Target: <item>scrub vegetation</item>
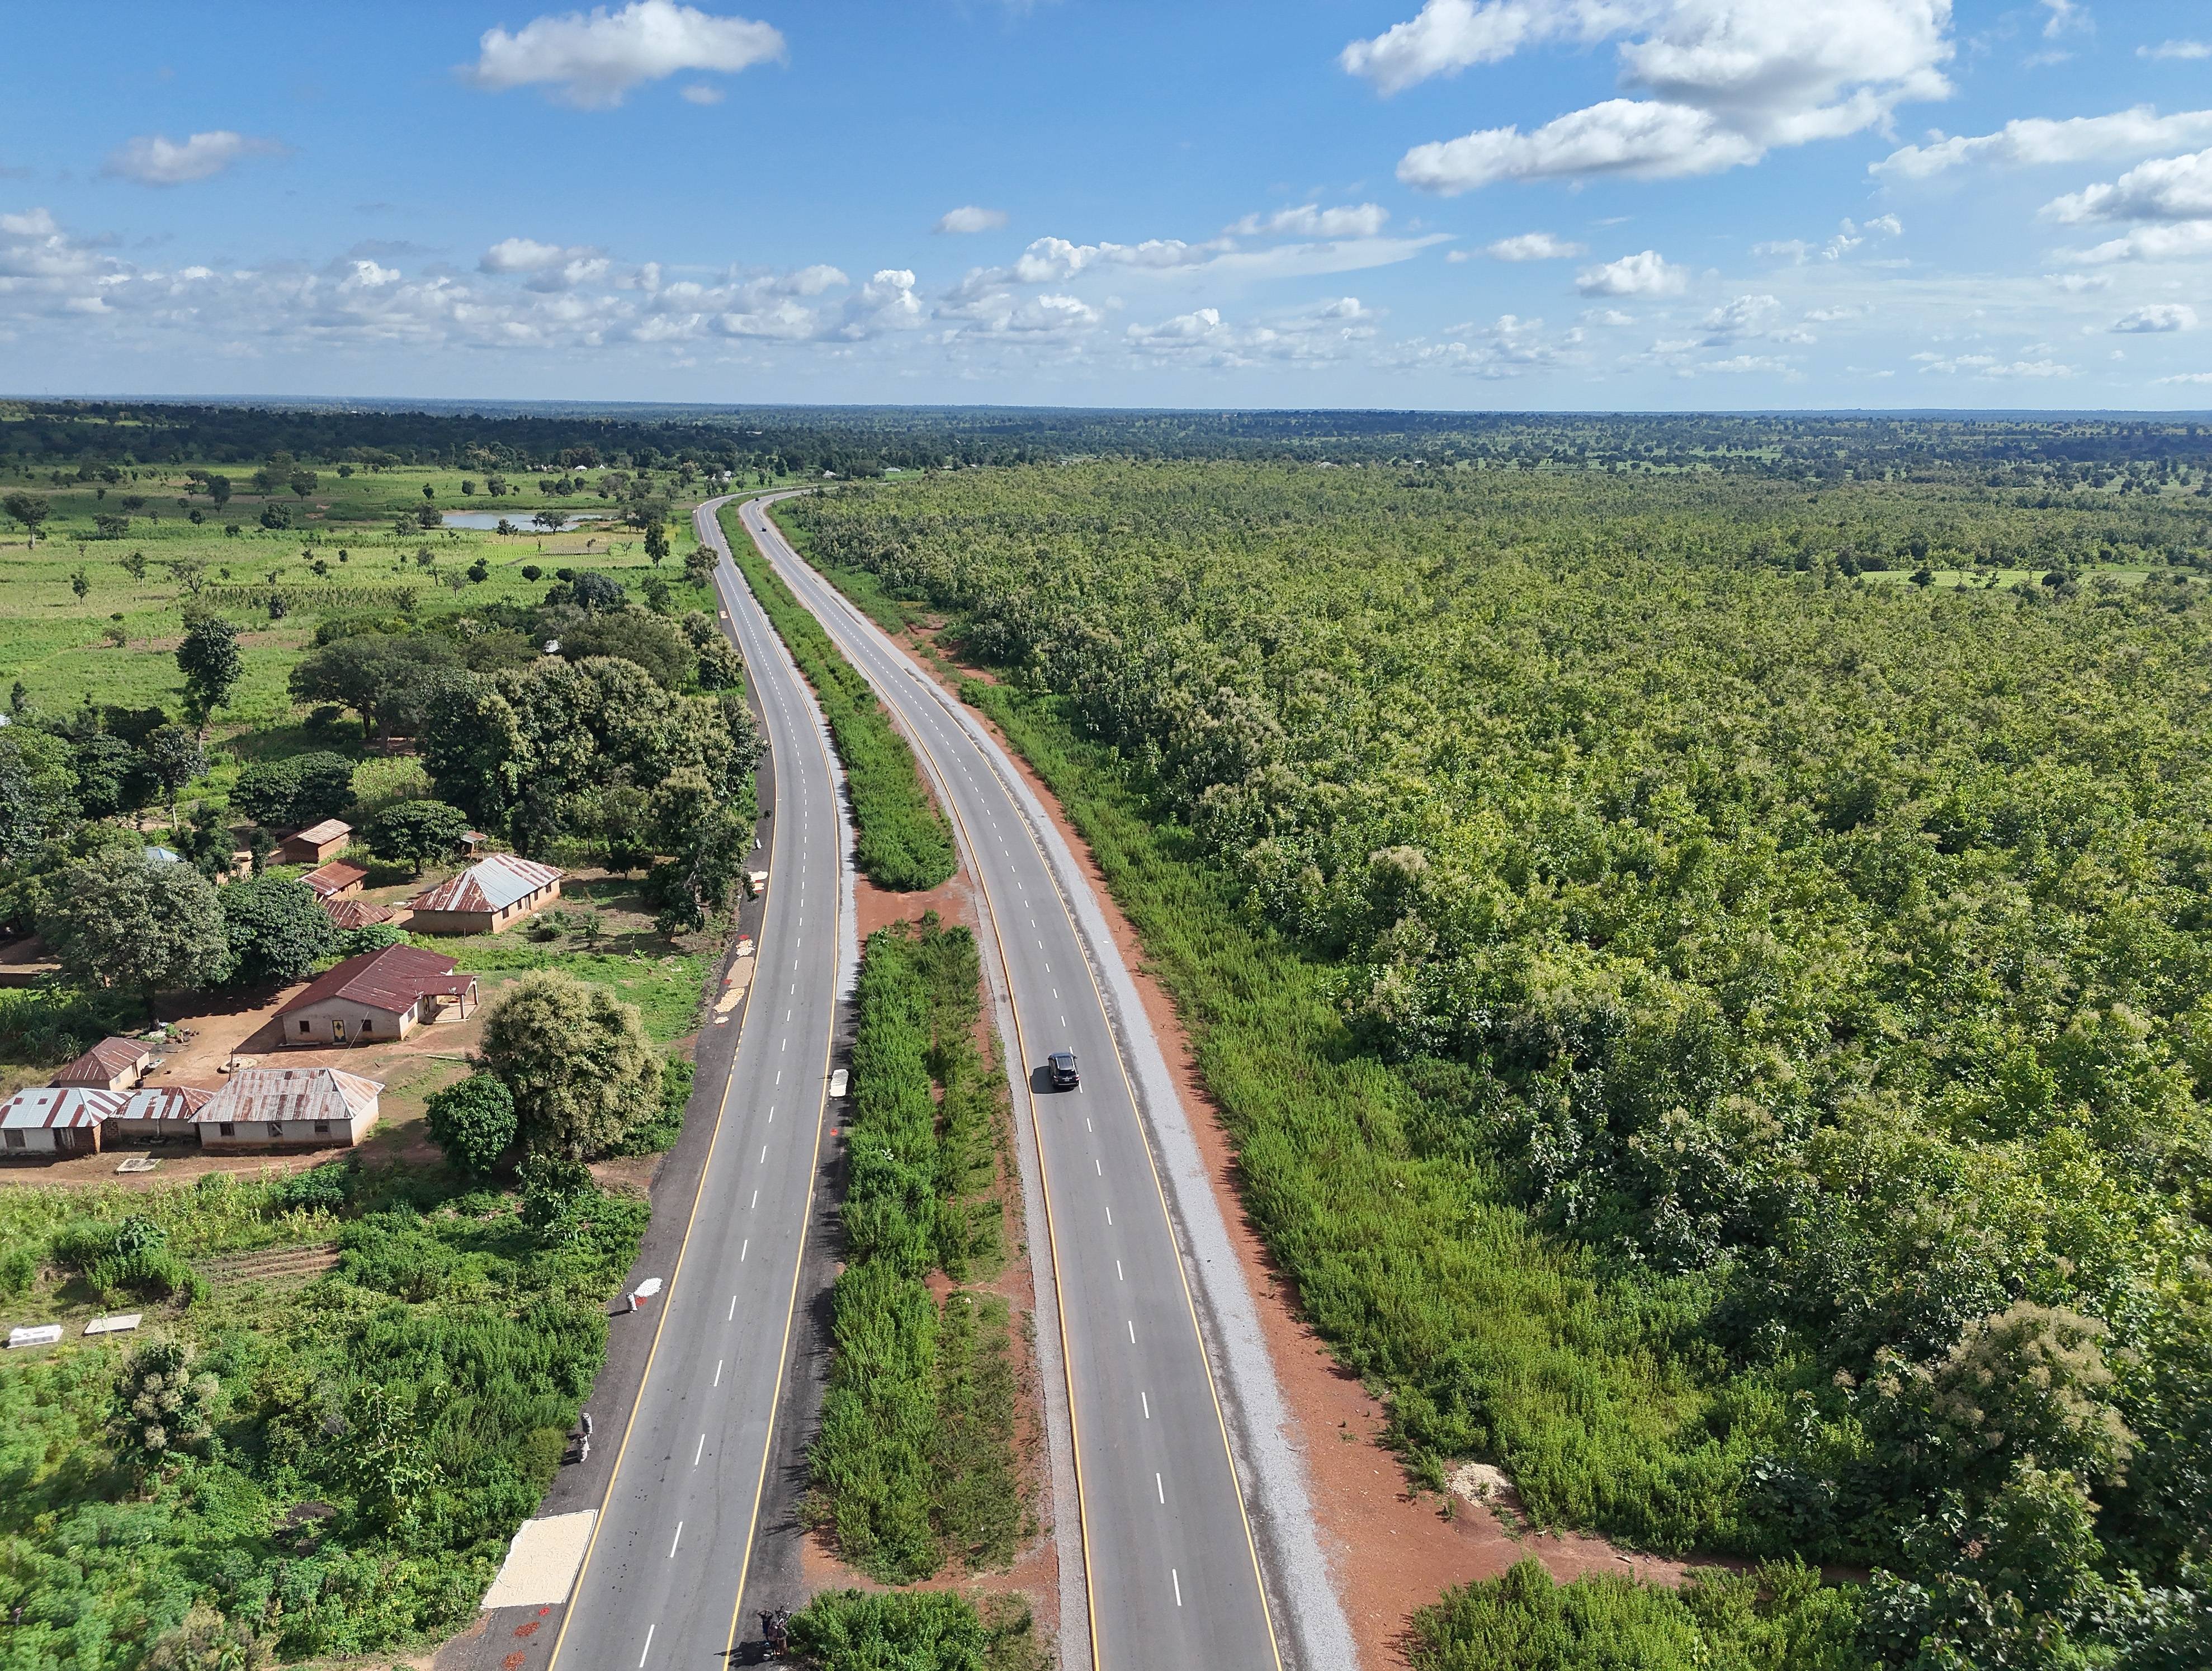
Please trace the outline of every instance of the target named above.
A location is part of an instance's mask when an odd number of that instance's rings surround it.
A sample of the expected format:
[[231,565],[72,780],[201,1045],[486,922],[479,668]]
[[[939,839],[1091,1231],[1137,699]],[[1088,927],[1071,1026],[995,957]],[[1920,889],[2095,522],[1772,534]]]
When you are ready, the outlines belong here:
[[[1196,1031],[1201,1067],[1237,1139],[1248,1207],[1346,1365],[1389,1394],[1393,1436],[1416,1480],[1439,1487],[1451,1458],[1502,1464],[1533,1516],[1656,1548],[1839,1562],[1874,1571],[1788,1630],[1857,1618],[1847,1664],[2177,1666],[2205,1657],[2212,1473],[2212,1214],[2202,1183],[2212,1139],[2207,694],[2212,526],[2203,437],[2185,426],[2009,426],[2011,459],[1943,454],[1937,425],[1882,469],[1832,475],[1775,423],[1768,459],[1723,468],[1545,467],[1479,453],[1368,469],[1105,461],[828,493],[780,507],[817,560],[926,605],[1000,682],[969,687],[1061,796]],[[1424,1623],[1432,1665],[1617,1663],[1602,1656],[1501,1659],[1487,1616],[1538,1606],[1526,1586],[1445,1606]],[[1767,1662],[1687,1600],[1638,1613],[1730,1662]],[[2116,468],[2066,461],[2068,448],[2120,441],[2140,455]]]
[[820,698],[845,774],[856,829],[855,864],[877,885],[896,891],[925,891],[948,880],[957,868],[951,829],[923,786],[913,751],[860,671],[845,659],[819,624],[766,566],[735,516],[726,510],[722,519],[733,555],[750,586]]
[[994,1267],[1002,1255],[1002,1207],[989,1192],[994,1172],[994,1133],[1006,1086],[975,1044],[980,972],[971,933],[939,926],[933,913],[919,925],[895,924],[869,936],[858,983],[843,1220],[848,1262],[834,1289],[833,1357],[820,1433],[812,1449],[811,1518],[830,1530],[844,1560],[885,1583],[918,1583],[954,1560],[972,1570],[1006,1565],[1030,1517],[1014,1450],[1016,1393],[1006,1303],[990,1293],[956,1286],[939,1306],[927,1280],[937,1270],[958,1283]]
[[[136,1191],[17,1186],[0,1192],[0,1274],[29,1269],[11,1308],[72,1319],[62,1346],[10,1356],[0,1382],[0,1601],[7,1665],[27,1671],[118,1671],[143,1665],[215,1666],[351,1655],[437,1638],[471,1618],[518,1524],[536,1509],[605,1354],[606,1303],[635,1255],[647,1205],[572,1182],[556,1214],[532,1210],[533,1194],[466,1187],[440,1172],[363,1170],[339,1162],[279,1180],[205,1176],[194,1186]],[[128,1306],[146,1315],[137,1334],[81,1339],[93,1307]]]

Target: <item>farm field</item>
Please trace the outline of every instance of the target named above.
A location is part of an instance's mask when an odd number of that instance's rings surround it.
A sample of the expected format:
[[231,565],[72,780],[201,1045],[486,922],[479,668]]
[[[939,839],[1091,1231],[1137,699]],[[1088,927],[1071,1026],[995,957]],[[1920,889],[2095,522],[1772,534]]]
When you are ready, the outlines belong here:
[[813,562],[851,574],[880,617],[907,601],[950,620],[945,640],[999,681],[969,687],[1061,796],[1194,1028],[1202,1072],[1239,1146],[1246,1203],[1340,1361],[1389,1396],[1392,1432],[1413,1481],[1435,1488],[1462,1458],[1502,1466],[1534,1518],[1665,1552],[1815,1561],[1873,1574],[1838,1594],[1777,1578],[1791,1617],[1753,1627],[1714,1591],[1662,1616],[1627,1596],[1491,1588],[1424,1619],[1424,1665],[1486,1665],[1496,1644],[1577,1610],[1581,1630],[1644,1632],[1694,1657],[1796,1640],[1832,1664],[1907,1663],[1929,1642],[1993,1664],[1994,1644],[2065,1639],[2091,1663],[2179,1663],[2201,1596],[2211,1235],[2204,1205],[2203,963],[2207,631],[2212,520],[2186,458],[2169,493],[1997,493],[1969,475],[1860,482],[1109,461],[828,491],[779,507]]

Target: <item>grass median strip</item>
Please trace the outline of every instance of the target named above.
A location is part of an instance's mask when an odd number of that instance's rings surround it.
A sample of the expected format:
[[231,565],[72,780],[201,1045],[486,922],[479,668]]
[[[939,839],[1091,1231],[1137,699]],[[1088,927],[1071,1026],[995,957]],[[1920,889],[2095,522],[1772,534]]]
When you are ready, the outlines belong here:
[[839,652],[818,623],[769,569],[743,527],[726,509],[723,522],[733,555],[751,590],[817,693],[844,768],[858,830],[854,861],[872,883],[896,891],[919,891],[939,886],[954,874],[957,864],[950,827],[924,788],[913,752],[860,673]]
[[1028,1519],[1014,1450],[1016,1397],[1007,1304],[997,1296],[956,1289],[939,1308],[927,1282],[934,1270],[962,1280],[995,1267],[1001,1255],[1000,1206],[990,1196],[992,1120],[1003,1088],[974,1043],[979,971],[973,938],[965,928],[943,928],[933,916],[871,934],[860,976],[844,1219],[849,1261],[834,1290],[834,1358],[821,1432],[813,1449],[810,1517],[833,1534],[844,1560],[882,1583],[917,1583],[956,1558],[972,1570],[1008,1562]]

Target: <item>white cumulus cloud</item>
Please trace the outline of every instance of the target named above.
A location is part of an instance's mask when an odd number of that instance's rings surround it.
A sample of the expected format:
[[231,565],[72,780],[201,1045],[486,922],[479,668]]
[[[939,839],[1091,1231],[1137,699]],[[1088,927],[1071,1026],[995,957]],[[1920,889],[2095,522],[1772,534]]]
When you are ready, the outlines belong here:
[[974,205],[962,205],[941,216],[932,230],[939,234],[975,234],[1000,228],[1006,225],[1009,218],[1006,211]]
[[179,143],[158,135],[135,137],[109,154],[103,165],[102,174],[131,179],[146,185],[169,186],[210,178],[250,155],[281,155],[285,149],[276,141],[246,137],[232,131],[219,130],[192,134]]
[[1764,0],[1430,0],[1414,19],[1346,48],[1339,62],[1386,94],[1543,43],[1583,44],[1626,35],[1618,50],[1623,86],[1653,96],[1609,99],[1523,131],[1518,125],[1491,128],[1411,149],[1400,161],[1398,178],[1416,188],[1450,196],[1502,180],[1622,174],[1645,179],[1693,175],[1755,162],[1771,149],[1842,137],[1882,125],[1903,100],[1943,97],[1950,89],[1941,67],[1952,57],[1950,0],[1827,0],[1820,6],[1785,6]]
[[1675,294],[1686,287],[1687,270],[1667,261],[1655,251],[1646,250],[1616,260],[1584,269],[1577,275],[1577,288],[1582,295],[1614,296]]
[[2212,137],[2212,109],[2178,112],[2161,117],[2153,106],[2142,105],[2105,116],[2056,120],[2039,118],[2017,118],[1992,134],[1936,138],[1923,145],[1905,146],[1869,167],[1870,173],[1897,179],[1922,179],[1972,162],[2014,166],[2051,165],[2136,155]]
[[464,72],[477,86],[496,92],[531,85],[547,85],[562,101],[583,108],[610,108],[619,105],[635,86],[686,71],[734,72],[784,56],[785,39],[773,26],[740,17],[716,15],[673,0],[634,0],[617,11],[600,6],[590,11],[539,16],[513,33],[495,26],[480,37],[478,60]]
[[2194,307],[2184,303],[2149,304],[2136,309],[2115,321],[2110,328],[2113,332],[2131,333],[2160,333],[2194,330],[2199,321]]
[[2115,181],[2094,184],[2081,191],[2051,200],[2041,211],[2045,217],[2064,223],[2103,221],[2184,222],[2212,220],[2212,148],[2197,153],[2147,161],[2126,172]]
[[1548,232],[1536,231],[1498,240],[1485,246],[1484,252],[1496,260],[1520,262],[1578,257],[1587,252],[1586,246],[1556,237]]
[[2165,41],[2155,46],[2141,46],[2136,49],[2138,57],[2160,60],[2194,60],[2212,58],[2212,43],[2186,39],[2176,39]]

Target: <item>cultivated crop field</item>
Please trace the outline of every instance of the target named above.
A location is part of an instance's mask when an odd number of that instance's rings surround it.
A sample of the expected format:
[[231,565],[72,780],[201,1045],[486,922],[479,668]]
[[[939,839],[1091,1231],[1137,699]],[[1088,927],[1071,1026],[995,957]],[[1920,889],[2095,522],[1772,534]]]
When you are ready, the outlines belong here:
[[[428,614],[490,602],[536,602],[546,584],[520,572],[580,562],[600,569],[647,568],[641,531],[618,524],[619,503],[597,490],[606,471],[522,476],[495,500],[474,472],[396,465],[338,477],[333,466],[281,465],[287,477],[306,470],[315,483],[304,497],[281,482],[268,494],[255,491],[253,469],[214,466],[237,485],[221,507],[181,467],[118,467],[115,484],[21,466],[0,471],[0,497],[27,493],[46,501],[51,512],[33,550],[25,525],[9,518],[9,538],[0,538],[0,669],[42,709],[72,707],[86,699],[137,708],[177,700],[180,684],[169,654],[182,634],[184,608],[202,599],[242,625],[246,671],[227,715],[239,724],[266,724],[290,714],[283,679],[323,614],[413,608]],[[424,511],[507,517],[522,532],[421,526]],[[550,534],[532,526],[532,517],[549,512],[600,520]],[[568,495],[538,494],[533,480],[567,481],[577,486]],[[289,526],[264,527],[270,509]]]
[[1096,462],[833,491],[781,507],[815,561],[951,616],[951,637],[1001,682],[969,687],[1062,796],[1195,1028],[1203,1072],[1239,1144],[1246,1203],[1340,1358],[1390,1398],[1392,1431],[1414,1479],[1437,1486],[1457,1458],[1502,1464],[1534,1516],[1655,1548],[1871,1568],[1840,1596],[1773,1576],[1783,1618],[1595,1591],[1565,1603],[1526,1583],[1460,1600],[1421,1625],[1423,1665],[1468,1665],[1569,1606],[1590,1630],[1742,1662],[1910,1663],[1932,1643],[1977,1666],[2065,1648],[2084,1664],[2177,1664],[2204,1605],[2212,1365],[2212,517],[2202,441],[2177,425],[2164,462],[2069,481],[2069,471],[1919,468],[1849,478],[1445,465]]

